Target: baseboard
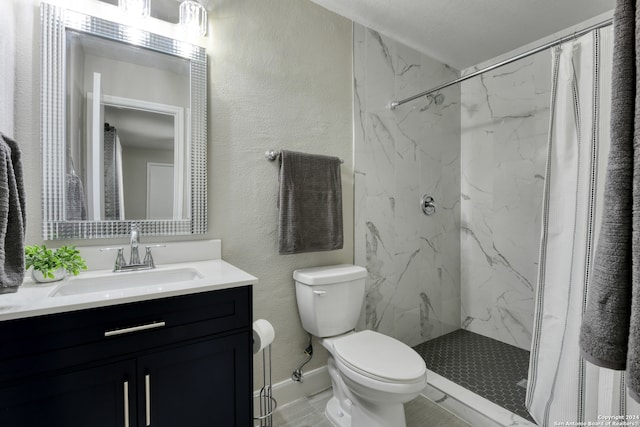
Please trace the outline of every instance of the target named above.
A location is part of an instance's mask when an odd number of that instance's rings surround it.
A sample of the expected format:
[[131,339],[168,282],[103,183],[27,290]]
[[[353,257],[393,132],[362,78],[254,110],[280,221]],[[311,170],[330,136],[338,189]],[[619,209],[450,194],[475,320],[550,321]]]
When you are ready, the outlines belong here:
[[[272,396],[276,399],[278,408],[298,399],[316,394],[330,387],[331,385],[330,377],[326,366],[324,366],[304,373],[303,382],[295,382],[291,378],[272,385]],[[259,408],[256,404],[260,390],[254,390],[254,408]]]

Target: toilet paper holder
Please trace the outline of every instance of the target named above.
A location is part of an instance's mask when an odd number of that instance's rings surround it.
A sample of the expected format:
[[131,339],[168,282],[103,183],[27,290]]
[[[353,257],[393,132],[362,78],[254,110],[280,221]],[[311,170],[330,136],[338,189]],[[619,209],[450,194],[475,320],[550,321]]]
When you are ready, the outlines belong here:
[[[256,347],[256,329],[261,329],[254,324],[254,354],[256,354],[257,350],[262,353],[263,375],[263,385],[258,395],[259,411],[259,415],[253,417],[254,420],[261,422],[255,427],[273,427],[273,414],[277,407],[277,402],[272,393],[272,364],[271,341],[268,345]],[[262,323],[266,322],[273,333],[272,326],[265,321],[261,320]],[[258,347],[262,347],[260,351]]]

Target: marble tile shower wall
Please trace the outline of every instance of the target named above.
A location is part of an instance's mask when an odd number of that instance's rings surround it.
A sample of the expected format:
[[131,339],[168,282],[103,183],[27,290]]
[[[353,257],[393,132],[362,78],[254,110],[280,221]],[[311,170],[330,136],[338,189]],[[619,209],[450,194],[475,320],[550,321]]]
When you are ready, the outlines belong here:
[[461,83],[461,280],[462,328],[529,350],[531,340],[534,305],[534,288],[536,284],[542,196],[544,181],[549,114],[551,74],[551,54],[544,52]]
[[[380,331],[410,345],[414,345],[460,328],[461,317],[460,308],[460,91],[456,86],[443,91],[444,101],[439,106],[432,100],[424,99],[391,111],[387,107],[390,100],[402,98],[457,77],[459,73],[445,65],[362,26],[354,23],[355,238],[355,262],[368,268],[365,305],[359,327]],[[419,208],[419,198],[426,193],[433,195],[437,204],[437,214],[426,217]]]

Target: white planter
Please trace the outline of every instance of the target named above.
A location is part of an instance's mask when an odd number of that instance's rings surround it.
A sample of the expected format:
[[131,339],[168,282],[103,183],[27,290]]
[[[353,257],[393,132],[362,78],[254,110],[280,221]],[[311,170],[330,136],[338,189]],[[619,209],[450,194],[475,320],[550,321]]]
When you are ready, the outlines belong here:
[[40,283],[47,283],[59,281],[65,278],[67,273],[65,269],[61,268],[54,271],[54,278],[45,278],[42,273],[38,270],[32,269],[32,277],[35,282]]

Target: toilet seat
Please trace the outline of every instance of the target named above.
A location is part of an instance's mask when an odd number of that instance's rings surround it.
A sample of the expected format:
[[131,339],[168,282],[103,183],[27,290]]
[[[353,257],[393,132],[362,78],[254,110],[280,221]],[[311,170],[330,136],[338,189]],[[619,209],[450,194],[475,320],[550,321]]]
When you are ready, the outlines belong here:
[[423,382],[426,374],[426,366],[424,361],[415,351],[405,344],[391,337],[369,330],[365,330],[336,339],[333,344],[335,358],[345,367],[361,375],[377,381],[397,384]]

